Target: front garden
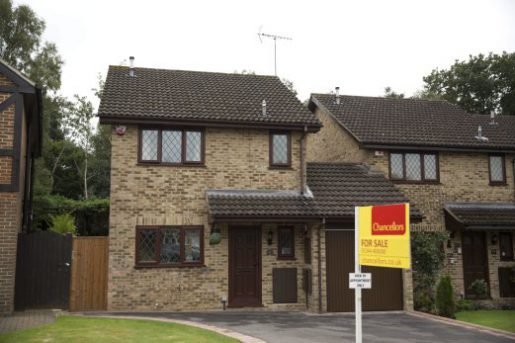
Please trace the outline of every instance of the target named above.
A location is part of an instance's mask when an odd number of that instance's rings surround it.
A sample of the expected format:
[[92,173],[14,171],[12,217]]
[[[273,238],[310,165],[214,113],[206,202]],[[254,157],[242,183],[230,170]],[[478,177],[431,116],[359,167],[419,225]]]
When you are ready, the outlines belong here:
[[47,342],[58,343],[79,342],[83,343],[112,342],[199,342],[237,342],[237,340],[206,330],[179,324],[144,320],[111,319],[103,318],[92,318],[68,316],[62,316],[57,318],[55,323],[33,328],[0,335],[0,342]]

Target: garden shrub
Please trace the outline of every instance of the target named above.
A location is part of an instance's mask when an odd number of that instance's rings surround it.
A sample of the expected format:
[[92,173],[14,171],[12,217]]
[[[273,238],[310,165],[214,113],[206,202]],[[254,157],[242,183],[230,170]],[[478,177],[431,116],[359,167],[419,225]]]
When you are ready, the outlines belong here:
[[413,273],[414,295],[414,306],[416,310],[427,312],[434,312],[435,292],[434,286],[443,266],[445,256],[445,252],[443,247],[444,243],[448,238],[448,232],[411,232],[411,239],[412,261]]
[[42,196],[35,196],[33,205],[34,217],[32,228],[34,230],[46,230],[50,228],[51,224],[51,215],[58,215],[68,213],[72,215],[75,219],[75,224],[77,228],[77,234],[81,236],[87,236],[108,235],[109,207],[109,199],[101,199],[97,198],[86,200],[76,200],[56,195],[44,195]]
[[476,279],[470,284],[469,288],[474,294],[478,299],[482,299],[486,298],[488,291],[488,286],[485,280],[483,279]]
[[456,306],[456,310],[457,312],[466,311],[471,311],[476,310],[476,306],[472,301],[464,299],[461,299],[457,301]]
[[56,215],[50,215],[51,225],[50,230],[61,234],[65,234],[69,233],[74,234],[76,233],[75,218],[68,213],[64,214]]
[[454,294],[452,285],[451,280],[449,276],[442,276],[437,287],[436,298],[436,307],[438,315],[450,318],[454,318],[454,316],[456,309],[454,298]]

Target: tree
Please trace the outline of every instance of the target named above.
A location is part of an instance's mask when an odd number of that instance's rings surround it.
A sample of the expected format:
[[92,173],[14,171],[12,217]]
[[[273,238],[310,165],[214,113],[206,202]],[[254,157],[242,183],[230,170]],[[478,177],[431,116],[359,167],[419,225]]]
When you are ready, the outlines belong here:
[[61,84],[61,69],[63,62],[58,53],[56,46],[52,43],[46,42],[42,42],[41,36],[45,29],[45,22],[37,16],[31,8],[25,5],[14,7],[11,0],[0,0],[0,56],[8,63],[23,73],[45,90],[55,91],[59,89]]
[[66,114],[65,120],[66,126],[69,131],[71,140],[82,150],[74,159],[74,164],[82,180],[83,192],[84,199],[89,199],[88,181],[95,175],[88,175],[90,157],[92,153],[92,138],[94,134],[92,123],[92,121],[95,117],[92,103],[85,97],[74,95],[75,102],[70,107]]
[[493,112],[511,115],[515,115],[515,53],[508,53],[504,52],[500,55],[491,53],[486,56],[482,54],[475,56],[470,55],[468,61],[457,61],[448,69],[434,69],[431,74],[423,78],[425,83],[424,88],[425,92],[439,96],[443,99],[456,104],[465,110],[471,113],[489,114]]
[[387,98],[401,99],[405,98],[405,97],[404,93],[397,93],[394,91],[393,91],[391,87],[387,86],[386,88],[385,86],[384,93],[385,91],[384,97]]
[[298,94],[297,90],[296,90],[293,82],[285,78],[282,78],[281,80],[284,85],[295,95],[297,95]]

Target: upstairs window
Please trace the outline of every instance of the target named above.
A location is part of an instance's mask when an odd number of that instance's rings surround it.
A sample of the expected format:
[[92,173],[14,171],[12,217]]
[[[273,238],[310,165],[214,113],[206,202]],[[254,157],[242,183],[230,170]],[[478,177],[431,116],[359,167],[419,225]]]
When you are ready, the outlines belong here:
[[157,267],[162,266],[176,266],[199,265],[203,264],[203,228],[195,226],[169,226],[155,227],[141,226],[136,229],[136,265]]
[[140,129],[139,150],[139,162],[143,163],[178,164],[202,164],[204,155],[204,135],[202,130],[196,129]]
[[290,133],[286,132],[272,132],[270,135],[270,166],[275,167],[291,167],[291,140]]
[[505,164],[503,155],[489,155],[489,177],[491,185],[505,185],[506,181]]
[[435,153],[403,153],[391,152],[389,161],[390,169],[390,176],[391,180],[411,182],[436,182],[439,180],[438,159],[438,155]]

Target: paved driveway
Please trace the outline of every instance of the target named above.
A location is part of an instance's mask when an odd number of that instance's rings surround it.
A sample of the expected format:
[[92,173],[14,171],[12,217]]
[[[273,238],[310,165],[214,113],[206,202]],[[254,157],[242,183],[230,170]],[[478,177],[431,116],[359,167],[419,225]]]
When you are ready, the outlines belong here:
[[[225,328],[262,339],[269,342],[293,343],[322,342],[326,343],[339,342],[354,342],[354,318],[352,314],[324,315],[309,314],[292,312],[257,312],[221,311],[220,312],[136,313],[112,313],[116,315],[132,315],[187,320]],[[514,342],[515,340],[475,329],[465,328],[411,315],[404,313],[365,313],[363,317],[363,342],[418,342],[422,343],[445,342],[474,342],[478,343],[495,342]]]

